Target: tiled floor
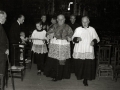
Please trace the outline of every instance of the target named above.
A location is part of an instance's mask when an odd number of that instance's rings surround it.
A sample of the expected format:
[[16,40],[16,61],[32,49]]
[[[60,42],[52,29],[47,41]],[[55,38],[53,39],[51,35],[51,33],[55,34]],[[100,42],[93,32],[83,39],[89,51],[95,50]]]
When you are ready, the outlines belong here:
[[[74,74],[71,74],[71,79],[66,80],[66,79],[59,81],[55,82],[51,81],[51,78],[46,77],[43,75],[39,76],[36,74],[37,70],[36,71],[36,66],[34,63],[31,70],[28,70],[30,69],[26,70],[26,72],[25,77],[23,81],[22,81],[18,78],[16,78],[14,79],[15,83],[15,90],[120,90],[120,80],[119,78],[117,82],[111,80],[111,78],[106,78],[108,77],[102,78],[101,77],[98,81],[97,77],[96,80],[90,81],[89,82],[89,86],[85,87],[82,82],[82,80],[76,80],[76,78]],[[5,90],[13,90],[12,88],[11,79],[9,78],[8,84],[8,88],[5,88]]]

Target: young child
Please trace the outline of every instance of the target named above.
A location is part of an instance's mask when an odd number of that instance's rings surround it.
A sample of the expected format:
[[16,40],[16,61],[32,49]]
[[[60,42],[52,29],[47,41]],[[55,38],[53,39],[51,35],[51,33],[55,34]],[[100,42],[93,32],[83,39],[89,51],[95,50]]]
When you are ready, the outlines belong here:
[[27,39],[28,40],[26,36],[25,38],[25,33],[24,32],[20,32],[20,36],[21,42],[19,43],[24,44],[26,44]]
[[[25,37],[25,33],[24,32],[20,32],[20,39],[22,40],[19,42],[21,45],[18,46],[24,48],[24,46],[26,43],[27,42],[27,38]],[[23,60],[23,49],[20,49],[20,60]],[[24,44],[22,45],[22,44]]]
[[42,70],[43,72],[44,66],[44,62],[45,54],[48,52],[47,49],[45,42],[46,38],[46,31],[42,29],[42,23],[41,22],[37,22],[36,24],[36,28],[33,32],[31,36],[32,42],[33,42],[32,49],[32,50],[34,54],[34,60],[36,61],[37,65],[38,72],[36,73],[39,75],[41,75]]

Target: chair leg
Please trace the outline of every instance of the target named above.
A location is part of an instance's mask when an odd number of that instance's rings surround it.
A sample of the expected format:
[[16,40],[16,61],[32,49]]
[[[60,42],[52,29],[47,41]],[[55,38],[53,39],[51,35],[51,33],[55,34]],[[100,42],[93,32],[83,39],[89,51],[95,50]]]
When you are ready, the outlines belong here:
[[25,71],[27,70],[23,69],[21,71],[21,81],[23,81],[25,73]]
[[15,90],[14,79],[13,74],[14,73],[10,72],[11,76],[11,79],[13,90]]
[[115,73],[113,69],[113,79],[115,82]]
[[30,69],[31,71],[32,64],[30,61]]
[[98,70],[96,70],[96,77],[98,77]]
[[98,81],[100,77],[101,72],[100,74],[100,69],[98,72]]
[[3,75],[2,74],[0,75],[1,79],[0,77],[1,81],[1,85],[0,86],[1,90],[3,90],[3,82],[4,84],[3,79]]
[[27,69],[23,69],[23,78],[25,76],[26,70]]
[[116,73],[115,76],[115,81],[117,82],[118,73]]
[[23,81],[23,70],[21,70],[21,81]]
[[9,74],[10,73],[9,70],[6,74],[5,81],[6,87],[8,87],[8,86]]
[[112,80],[114,80],[114,76],[113,71],[110,73],[112,73],[111,77],[112,75]]

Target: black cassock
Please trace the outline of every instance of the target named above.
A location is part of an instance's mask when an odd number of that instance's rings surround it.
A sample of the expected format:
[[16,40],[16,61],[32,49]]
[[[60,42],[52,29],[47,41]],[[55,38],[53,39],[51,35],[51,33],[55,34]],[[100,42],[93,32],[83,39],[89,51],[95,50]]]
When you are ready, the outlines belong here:
[[[19,59],[19,54],[20,54],[20,52],[18,48],[15,50],[15,52],[14,52],[14,47],[13,47],[13,44],[19,44],[20,41],[20,26],[19,23],[16,21],[12,25],[10,30],[10,33],[9,33],[10,35],[9,35],[9,40],[10,40],[10,61],[12,66],[14,64],[14,56],[15,56],[16,60],[18,60]],[[17,62],[17,61],[16,61]],[[16,64],[17,64],[17,63]]]
[[7,55],[5,53],[6,50],[9,49],[9,45],[7,36],[4,30],[4,29],[0,23],[0,74],[4,74],[5,72],[5,68],[7,59]]

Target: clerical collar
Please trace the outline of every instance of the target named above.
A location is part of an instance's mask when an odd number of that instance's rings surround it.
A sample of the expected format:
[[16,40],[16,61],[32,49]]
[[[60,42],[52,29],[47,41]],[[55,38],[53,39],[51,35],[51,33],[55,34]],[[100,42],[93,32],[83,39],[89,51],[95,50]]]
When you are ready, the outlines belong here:
[[17,21],[20,26],[20,23],[17,19]]
[[74,23],[70,22],[72,23],[70,24],[75,24],[75,21]]
[[40,30],[36,29],[36,31],[41,32],[44,30],[42,29]]
[[[82,24],[82,28],[85,28],[83,26]],[[90,26],[86,27],[89,28],[89,27]]]

